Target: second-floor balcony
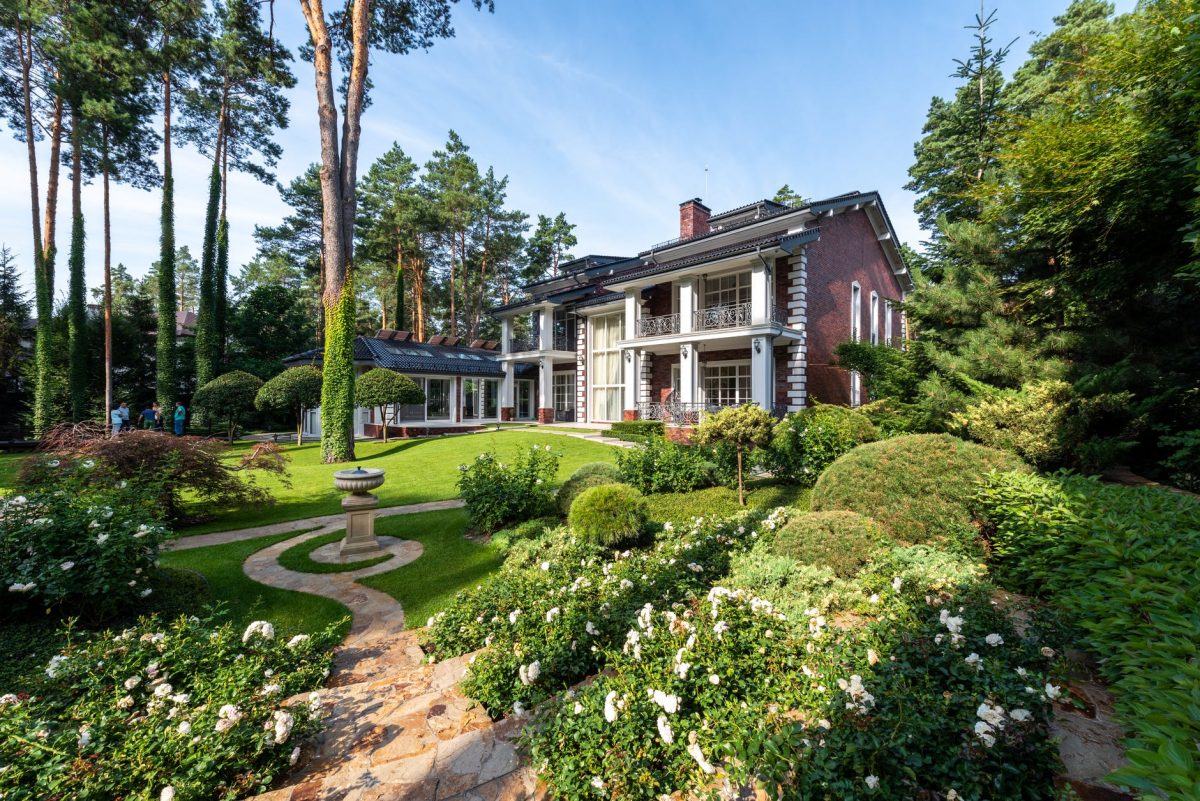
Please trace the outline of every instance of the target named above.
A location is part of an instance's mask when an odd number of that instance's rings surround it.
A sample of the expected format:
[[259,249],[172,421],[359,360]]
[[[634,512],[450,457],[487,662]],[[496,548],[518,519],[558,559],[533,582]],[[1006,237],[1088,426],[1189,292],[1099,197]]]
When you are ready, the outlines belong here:
[[[509,341],[509,347],[508,352],[515,353],[541,350],[539,339],[535,337],[512,337]],[[566,333],[559,332],[552,337],[551,349],[559,351],[576,351],[576,340]]]
[[[693,311],[691,331],[707,331],[746,327],[754,323],[754,316],[751,301],[733,304],[711,306]],[[637,321],[636,334],[638,338],[670,335],[681,333],[681,316],[678,312],[673,314],[643,317]],[[781,307],[772,307],[769,322],[780,325],[787,325],[787,311]]]

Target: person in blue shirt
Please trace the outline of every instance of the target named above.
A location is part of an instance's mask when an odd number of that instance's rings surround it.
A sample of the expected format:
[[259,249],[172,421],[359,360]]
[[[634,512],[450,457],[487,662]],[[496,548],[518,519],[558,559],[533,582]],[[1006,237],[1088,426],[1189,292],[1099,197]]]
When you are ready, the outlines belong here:
[[156,410],[157,404],[147,404],[141,415],[143,429],[150,430],[154,428],[157,414]]

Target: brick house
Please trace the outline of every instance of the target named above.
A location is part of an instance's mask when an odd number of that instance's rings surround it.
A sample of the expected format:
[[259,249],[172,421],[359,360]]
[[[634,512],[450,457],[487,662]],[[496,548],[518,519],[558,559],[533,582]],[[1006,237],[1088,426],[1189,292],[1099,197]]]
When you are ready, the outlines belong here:
[[[792,208],[765,199],[714,216],[698,198],[681,203],[679,236],[631,257],[590,255],[561,265],[559,275],[526,285],[524,299],[489,311],[502,324],[500,343],[434,337],[427,343],[414,343],[406,332],[385,331],[355,340],[356,370],[385,367],[409,374],[426,389],[426,404],[402,410],[402,420],[388,431],[402,436],[448,429],[468,429],[505,420],[599,424],[632,419],[658,419],[675,426],[693,426],[706,411],[752,401],[780,415],[815,401],[856,405],[864,400],[861,377],[833,366],[835,345],[849,339],[891,344],[906,338],[904,320],[895,306],[912,286],[894,230],[877,192],[854,192]],[[358,436],[378,436],[383,418],[379,410],[358,409],[355,430]],[[285,359],[287,365],[319,361],[319,350]],[[319,434],[319,413],[306,414],[305,432]],[[520,327],[533,333],[525,339],[514,335]],[[515,325],[520,316],[528,316],[528,326]]]
[[[505,372],[500,396],[503,419],[595,423],[658,418],[673,425],[693,425],[705,411],[751,401],[779,413],[800,408],[810,401],[856,405],[864,398],[860,377],[833,366],[835,345],[850,338],[889,344],[905,338],[905,324],[895,306],[912,286],[894,231],[877,192],[853,192],[797,208],[764,200],[715,215],[697,198],[680,204],[680,236],[628,258],[588,256],[563,265],[560,275],[526,286],[527,298],[491,311],[502,323],[500,360]],[[530,314],[531,342],[513,338],[514,318]]]

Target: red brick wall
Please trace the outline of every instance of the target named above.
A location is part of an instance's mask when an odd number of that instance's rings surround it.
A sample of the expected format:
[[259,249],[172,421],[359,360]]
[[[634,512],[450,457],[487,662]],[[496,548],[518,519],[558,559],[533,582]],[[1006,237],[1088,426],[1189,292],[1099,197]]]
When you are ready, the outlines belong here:
[[[851,283],[858,280],[862,291],[860,328],[862,341],[870,341],[870,295],[873,290],[880,295],[880,330],[886,322],[883,300],[900,300],[901,288],[889,265],[865,211],[852,211],[819,220],[821,235],[819,240],[808,246],[808,401],[847,404],[850,399],[850,381],[848,372],[832,366],[836,345],[850,338]],[[893,311],[893,338],[899,335],[899,314]]]
[[789,298],[790,278],[788,261],[787,257],[776,258],[773,270],[773,274],[775,289],[775,294],[774,305],[786,311]]
[[786,406],[789,402],[788,397],[787,366],[787,346],[774,346],[774,401],[776,405]]
[[658,316],[672,313],[672,302],[673,284],[666,282],[655,286],[643,309],[644,316]]
[[651,387],[650,394],[651,402],[664,402],[671,391],[671,378],[673,366],[679,364],[680,358],[678,352],[671,354],[654,354],[651,371]]

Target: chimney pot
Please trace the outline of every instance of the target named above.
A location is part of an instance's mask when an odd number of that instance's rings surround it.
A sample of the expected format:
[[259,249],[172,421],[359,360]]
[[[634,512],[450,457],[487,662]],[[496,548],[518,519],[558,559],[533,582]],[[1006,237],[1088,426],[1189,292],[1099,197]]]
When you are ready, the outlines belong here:
[[711,210],[701,202],[700,198],[694,198],[680,203],[680,238],[685,239],[709,233],[711,229],[709,223]]

